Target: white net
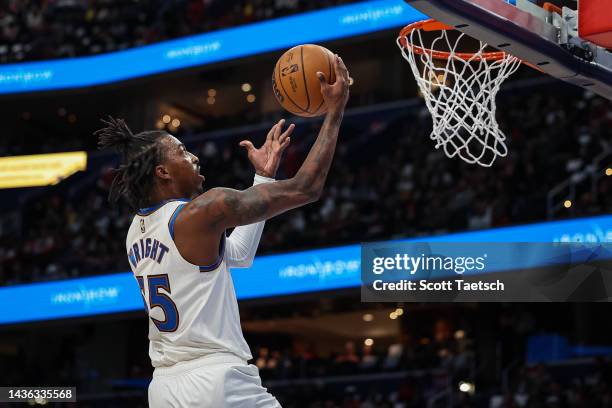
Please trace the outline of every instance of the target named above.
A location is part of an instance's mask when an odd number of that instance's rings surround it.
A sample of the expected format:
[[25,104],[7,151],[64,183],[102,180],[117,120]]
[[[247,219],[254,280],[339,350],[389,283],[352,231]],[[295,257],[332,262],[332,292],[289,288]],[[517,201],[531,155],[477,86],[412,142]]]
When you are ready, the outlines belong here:
[[[491,166],[497,157],[503,157],[507,155],[506,138],[500,129],[495,117],[496,111],[495,98],[502,82],[519,68],[521,63],[519,59],[506,53],[486,51],[488,45],[456,31],[443,29],[435,32],[424,33],[422,28],[415,28],[398,37],[397,42],[403,56],[409,63],[433,120],[433,129],[430,136],[436,143],[435,148],[443,148],[446,155],[450,158],[457,156],[469,163],[475,163],[487,167]],[[474,40],[477,45],[473,53],[457,52]],[[423,43],[426,36],[428,43]]]

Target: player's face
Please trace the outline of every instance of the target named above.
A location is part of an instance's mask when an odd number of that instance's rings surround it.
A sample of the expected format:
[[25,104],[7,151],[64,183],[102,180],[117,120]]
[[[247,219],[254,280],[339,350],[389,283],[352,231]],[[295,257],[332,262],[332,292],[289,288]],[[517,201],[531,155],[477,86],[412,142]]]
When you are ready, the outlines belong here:
[[203,192],[203,183],[205,178],[200,172],[199,159],[187,150],[184,144],[175,137],[171,135],[167,135],[161,141],[165,147],[164,163],[172,181],[179,193],[188,198],[192,197]]

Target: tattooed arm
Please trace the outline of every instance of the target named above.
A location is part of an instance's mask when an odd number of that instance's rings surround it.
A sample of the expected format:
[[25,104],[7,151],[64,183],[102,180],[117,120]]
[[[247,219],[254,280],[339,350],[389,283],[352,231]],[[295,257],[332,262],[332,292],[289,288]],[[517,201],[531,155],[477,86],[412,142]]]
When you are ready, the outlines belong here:
[[202,248],[218,248],[220,236],[228,228],[253,223],[270,218],[294,208],[316,201],[321,195],[332,161],[345,106],[349,95],[349,82],[348,71],[340,58],[336,56],[335,62],[336,82],[330,86],[321,72],[317,73],[328,111],[317,138],[301,167],[293,178],[272,183],[256,185],[242,191],[225,188],[214,188],[206,192],[187,204],[176,219],[175,228],[175,241],[182,255],[190,262],[200,264],[214,258],[215,251],[205,251],[208,255],[202,253]]
[[272,183],[254,186],[242,191],[225,188],[214,188],[198,197],[193,203],[193,211],[202,212],[202,220],[214,229],[223,229],[252,223],[267,219],[291,209],[316,201],[320,196],[333,158],[340,125],[342,118],[342,111],[327,114],[318,137],[305,161],[297,173],[293,178]]
[[317,138],[302,166],[293,178],[273,183],[254,186],[242,191],[225,188],[213,188],[192,201],[192,211],[201,213],[201,221],[214,229],[222,230],[239,225],[248,224],[267,219],[291,209],[316,201],[320,196],[332,162],[345,105],[348,99],[348,71],[340,58],[336,55],[335,66],[337,82],[330,86],[322,73],[318,73],[324,98],[329,108]]
[[193,211],[201,212],[203,220],[214,229],[224,229],[240,225],[248,224],[267,219],[291,209],[316,201],[320,196],[332,162],[343,112],[339,110],[327,114],[318,136],[306,159],[297,173],[293,178],[268,184],[260,184],[241,191],[225,188],[214,188],[201,195],[193,201]]

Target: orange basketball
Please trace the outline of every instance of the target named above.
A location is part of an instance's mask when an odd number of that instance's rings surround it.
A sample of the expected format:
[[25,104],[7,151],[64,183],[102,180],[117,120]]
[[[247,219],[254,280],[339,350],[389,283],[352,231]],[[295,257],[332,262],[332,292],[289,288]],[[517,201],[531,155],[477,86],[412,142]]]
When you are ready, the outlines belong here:
[[279,103],[288,111],[296,115],[306,117],[312,117],[324,114],[328,110],[321,93],[320,82],[315,72],[322,72],[330,84],[335,83],[334,55],[331,51],[321,46],[310,44],[306,44],[291,48],[280,57],[275,66],[272,78],[273,91]]

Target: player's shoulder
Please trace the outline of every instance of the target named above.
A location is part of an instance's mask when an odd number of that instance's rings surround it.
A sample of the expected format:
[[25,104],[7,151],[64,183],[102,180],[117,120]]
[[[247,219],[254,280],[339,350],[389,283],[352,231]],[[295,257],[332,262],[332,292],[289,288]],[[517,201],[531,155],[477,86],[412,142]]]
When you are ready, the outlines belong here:
[[133,237],[144,234],[152,226],[158,223],[169,223],[171,219],[175,218],[178,213],[179,207],[182,209],[190,200],[185,198],[180,198],[178,199],[174,199],[166,200],[153,206],[137,210],[134,215],[127,235],[129,241],[131,241]]
[[164,215],[170,210],[174,210],[179,206],[188,202],[192,200],[185,198],[179,198],[173,199],[165,200],[159,203],[149,207],[140,209],[135,213],[135,218],[145,218],[153,216],[153,217],[157,216]]
[[221,187],[216,187],[210,189],[199,195],[189,202],[185,204],[181,210],[181,221],[184,225],[186,223],[193,228],[199,228],[203,225],[216,225],[222,219],[226,218],[227,207],[231,207],[236,205],[236,194],[242,194],[242,191]]

